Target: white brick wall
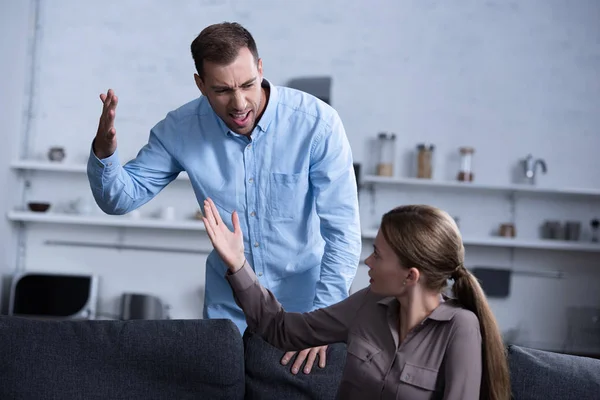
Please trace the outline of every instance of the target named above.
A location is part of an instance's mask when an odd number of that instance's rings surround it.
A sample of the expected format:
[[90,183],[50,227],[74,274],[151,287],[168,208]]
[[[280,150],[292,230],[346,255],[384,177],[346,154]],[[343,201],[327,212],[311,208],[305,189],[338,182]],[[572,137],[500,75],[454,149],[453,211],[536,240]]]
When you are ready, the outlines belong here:
[[[540,185],[599,188],[600,110],[600,3],[593,0],[573,2],[565,0],[508,1],[342,0],[291,2],[272,0],[239,1],[211,0],[144,1],[129,0],[94,2],[41,0],[41,18],[35,76],[33,118],[28,143],[30,156],[43,155],[52,144],[65,146],[70,161],[84,161],[101,111],[98,94],[112,86],[121,97],[116,122],[122,158],[132,158],[147,138],[149,129],[170,110],[198,95],[192,77],[194,70],[188,44],[206,24],[235,19],[249,28],[257,41],[267,77],[278,85],[302,75],[333,75],[332,102],[342,116],[357,161],[372,165],[368,143],[380,130],[394,131],[399,135],[397,175],[410,175],[409,154],[420,141],[436,143],[435,178],[453,179],[457,171],[457,147],[464,144],[475,146],[475,175],[478,182],[508,183],[517,160],[530,152],[548,161],[549,174],[540,177]],[[43,240],[57,231],[55,227],[36,227],[29,234],[28,267],[96,271],[103,273],[102,308],[114,313],[119,294],[126,290],[144,290],[158,294],[172,304],[174,317],[199,317],[204,257],[168,254],[170,265],[157,264],[155,254],[43,247]],[[599,305],[597,255],[579,255],[521,251],[514,254],[515,267],[534,269],[568,268],[571,278],[559,281],[515,276],[512,298],[493,304],[504,329],[522,327],[522,340],[557,348],[565,341],[565,306],[581,304]],[[433,202],[463,216],[464,229],[485,235],[508,215],[506,199],[493,197],[431,198]],[[551,217],[588,219],[600,213],[599,203],[557,203],[551,199],[521,201],[519,233],[534,237],[538,221]],[[28,198],[45,198],[63,204],[75,194],[90,197],[85,177],[44,176],[33,185]],[[189,214],[195,209],[195,198],[177,183],[144,208],[145,213],[173,203],[181,213]],[[408,193],[387,193],[378,196],[375,215],[362,215],[366,225],[374,225],[380,213],[393,206],[417,198]],[[470,262],[510,266],[509,250],[469,249]],[[168,241],[186,247],[200,246],[201,238],[186,239],[175,234],[153,238],[142,232],[125,232],[126,241]],[[110,241],[119,238],[115,230],[63,228],[61,236]],[[534,300],[525,300],[524,295],[534,293]]]

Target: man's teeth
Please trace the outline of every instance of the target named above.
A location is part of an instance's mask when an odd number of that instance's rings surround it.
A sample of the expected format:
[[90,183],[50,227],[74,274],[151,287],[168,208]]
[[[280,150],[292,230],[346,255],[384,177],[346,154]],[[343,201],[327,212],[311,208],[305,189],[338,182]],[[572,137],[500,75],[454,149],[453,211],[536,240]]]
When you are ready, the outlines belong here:
[[247,111],[246,113],[238,114],[230,114],[235,118],[240,118],[240,119],[245,117],[247,115]]

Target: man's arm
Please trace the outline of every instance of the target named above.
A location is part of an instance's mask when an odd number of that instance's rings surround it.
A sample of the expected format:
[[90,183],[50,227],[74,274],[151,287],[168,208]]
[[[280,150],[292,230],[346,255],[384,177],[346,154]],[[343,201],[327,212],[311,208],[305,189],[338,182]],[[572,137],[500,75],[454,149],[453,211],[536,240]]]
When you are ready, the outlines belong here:
[[310,180],[316,199],[316,210],[320,220],[321,234],[325,241],[325,249],[321,264],[320,280],[317,284],[314,305],[314,309],[325,307],[340,301],[347,297],[352,282],[355,276],[361,251],[360,219],[359,215],[357,185],[354,173],[351,149],[342,122],[336,112],[334,117],[317,138],[311,151]]
[[100,96],[104,104],[97,134],[92,144],[87,166],[87,174],[93,195],[99,207],[107,214],[124,214],[145,204],[157,194],[181,172],[182,168],[167,149],[163,140],[174,128],[175,122],[171,113],[151,130],[148,143],[142,148],[134,160],[128,162],[125,166],[121,166],[116,143],[116,131],[114,123],[117,101],[116,95],[110,90],[107,95]]

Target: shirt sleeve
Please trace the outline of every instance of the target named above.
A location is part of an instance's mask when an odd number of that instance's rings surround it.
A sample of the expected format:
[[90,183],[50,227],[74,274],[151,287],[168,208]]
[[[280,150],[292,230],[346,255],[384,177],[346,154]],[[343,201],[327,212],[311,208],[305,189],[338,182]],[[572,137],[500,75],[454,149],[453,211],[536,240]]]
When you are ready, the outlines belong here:
[[258,281],[253,270],[246,262],[240,270],[233,274],[227,273],[226,278],[233,290],[235,300],[245,313],[249,330],[258,334],[274,346],[287,351],[301,350],[306,348],[339,342],[346,342],[349,329],[358,311],[366,299],[368,288],[359,291],[341,302],[325,308],[306,313],[300,313],[286,312],[271,292],[263,287]]
[[360,218],[359,213],[357,184],[354,172],[351,149],[342,123],[336,112],[331,122],[311,150],[310,181],[315,196],[316,210],[320,220],[320,231],[325,243],[324,254],[321,261],[320,278],[316,286],[314,308],[322,308],[343,300],[347,297],[358,266],[361,250]]
[[147,144],[140,150],[135,159],[122,166],[119,160],[118,149],[113,155],[100,160],[94,153],[92,144],[87,166],[87,175],[93,195],[99,207],[107,214],[124,214],[141,206],[151,200],[183,170],[179,164],[168,149],[168,140],[175,128],[173,117],[168,116],[152,128]]
[[473,323],[460,323],[455,330],[450,339],[445,358],[445,385],[444,400],[456,400],[479,399],[481,383],[482,369],[482,341],[478,322]]

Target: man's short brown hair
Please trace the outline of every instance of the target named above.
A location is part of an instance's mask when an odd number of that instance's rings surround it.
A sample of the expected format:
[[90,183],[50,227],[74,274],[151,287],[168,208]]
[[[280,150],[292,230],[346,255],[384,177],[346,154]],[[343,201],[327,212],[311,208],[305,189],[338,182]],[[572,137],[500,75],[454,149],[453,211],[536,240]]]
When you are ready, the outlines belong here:
[[199,76],[203,78],[204,69],[203,67],[204,61],[213,62],[220,65],[227,65],[234,61],[238,54],[240,49],[246,47],[251,51],[256,63],[259,58],[256,44],[250,32],[238,23],[232,22],[225,22],[211,25],[202,30],[199,35],[195,38],[191,45],[191,51],[195,66]]

